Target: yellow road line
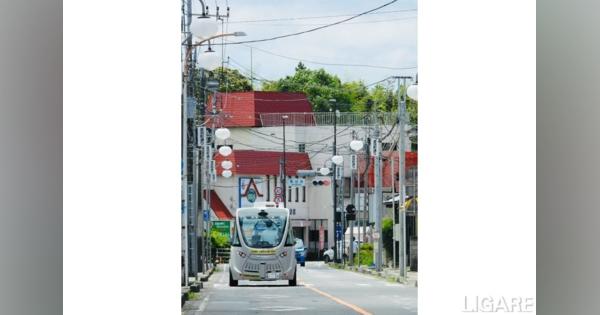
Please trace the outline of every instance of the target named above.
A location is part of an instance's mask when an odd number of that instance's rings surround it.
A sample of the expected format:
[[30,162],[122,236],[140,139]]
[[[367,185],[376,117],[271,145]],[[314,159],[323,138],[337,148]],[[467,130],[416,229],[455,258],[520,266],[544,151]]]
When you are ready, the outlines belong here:
[[372,315],[372,314],[361,308],[357,306],[342,300],[338,298],[320,290],[315,288],[312,286],[307,286],[305,287],[332,300],[353,310],[360,314],[365,315]]

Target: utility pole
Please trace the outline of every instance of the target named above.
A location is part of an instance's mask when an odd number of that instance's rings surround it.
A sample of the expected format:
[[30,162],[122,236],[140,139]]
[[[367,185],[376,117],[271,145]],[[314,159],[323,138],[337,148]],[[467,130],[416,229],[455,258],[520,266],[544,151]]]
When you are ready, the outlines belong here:
[[371,163],[371,159],[370,142],[371,134],[370,121],[366,121],[369,123],[367,131],[365,135],[365,143],[370,144],[366,146],[366,152],[365,156],[366,164],[365,170],[363,174],[363,181],[364,185],[363,194],[363,227],[362,225],[363,231],[363,238],[366,239],[367,237],[366,229],[368,221],[368,211],[371,211],[369,201],[369,170]]
[[[396,222],[395,207],[395,187],[394,180],[395,182],[394,173],[394,161],[393,154],[390,154],[391,172],[391,178],[392,202],[392,206],[393,212],[392,216],[393,220],[392,231],[394,231],[395,226]],[[393,249],[392,264],[392,268],[396,268],[396,241],[394,238],[394,234],[392,238]]]
[[[333,199],[334,203],[333,210],[334,244],[334,259],[337,263],[339,260],[339,253],[337,232],[338,228],[338,221],[336,220],[338,211],[337,184],[337,166],[333,165]],[[334,124],[333,150],[333,156],[337,156],[337,103],[335,99],[328,100],[333,104],[333,120]]]
[[281,176],[282,189],[283,203],[285,209],[287,206],[287,197],[288,199],[287,192],[286,171],[286,143],[285,122],[288,117],[287,115],[283,115],[282,117],[283,135],[283,157],[281,161],[281,171],[282,169]]
[[398,88],[398,98],[399,102],[398,111],[399,135],[400,146],[399,147],[399,194],[400,198],[399,203],[401,233],[400,252],[399,266],[400,270],[400,275],[402,278],[406,278],[406,266],[407,262],[406,255],[406,210],[404,206],[405,204],[405,187],[406,183],[405,176],[405,137],[406,101],[405,88],[403,92],[400,82],[402,79],[402,86],[406,88],[406,80],[413,78],[409,76],[398,76]]
[[[350,178],[350,204],[355,204],[354,177],[354,172],[357,167],[358,163],[358,157],[355,151],[351,157]],[[354,233],[353,229],[355,220],[350,220],[350,233],[349,256],[349,265],[354,266],[353,262],[354,260],[354,242],[353,237],[354,239]],[[352,132],[352,140],[355,140],[356,136],[355,129]]]
[[375,263],[377,272],[382,270],[382,204],[382,187],[381,164],[381,153],[380,132],[379,127],[377,124],[372,141],[375,141],[374,147],[375,151],[374,164],[374,177],[375,181],[374,194],[374,217],[376,234],[374,238],[375,242]]
[[[189,224],[190,220],[189,193],[189,187],[188,182],[189,178],[188,173],[188,121],[189,117],[188,112],[188,86],[189,74],[183,69],[182,77],[183,81],[182,94],[182,139],[181,143],[182,147],[182,180],[181,187],[182,191],[183,233],[184,267],[184,285],[188,286],[190,266],[190,248],[189,240],[190,228]],[[190,49],[192,49],[192,35],[190,31],[192,8],[191,0],[183,0],[183,12],[184,18],[182,27],[182,31],[186,35],[186,39],[182,54],[184,57],[184,64],[186,64]]]

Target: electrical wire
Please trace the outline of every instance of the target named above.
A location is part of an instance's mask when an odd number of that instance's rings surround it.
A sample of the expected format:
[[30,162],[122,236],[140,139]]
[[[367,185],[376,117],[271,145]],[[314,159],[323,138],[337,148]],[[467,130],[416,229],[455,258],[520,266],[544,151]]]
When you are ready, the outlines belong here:
[[332,23],[310,29],[294,33],[283,35],[276,36],[268,38],[261,39],[227,43],[228,45],[232,45],[250,43],[270,41],[285,38],[304,34],[312,32],[334,26],[354,19],[378,10],[382,8],[391,5],[399,0],[393,0],[389,2],[370,10],[363,12],[342,20]]
[[[342,25],[351,25],[364,24],[383,23],[400,21],[416,19],[418,17],[416,16],[409,16],[411,17],[397,18],[392,19],[376,20],[367,21],[355,22],[345,23]],[[292,24],[262,24],[262,23],[257,25],[257,26],[276,27],[286,27],[309,26],[318,26],[327,25],[323,23],[317,24],[300,24],[296,23]]]
[[255,49],[264,53],[286,59],[290,60],[299,61],[306,63],[313,64],[329,66],[333,66],[356,67],[361,67],[382,69],[395,70],[401,70],[416,69],[418,66],[395,67],[383,66],[379,65],[359,64],[334,63],[323,62],[287,56],[276,53],[260,48],[253,46],[247,45],[243,45],[251,48]]
[[[264,22],[283,21],[296,20],[319,19],[335,17],[341,17],[352,16],[355,14],[340,14],[338,15],[315,16],[303,17],[289,17],[273,19],[250,20],[246,20],[232,21],[229,23],[249,23]],[[416,9],[405,9],[401,10],[395,10],[375,12],[366,13],[369,15],[374,15],[394,13],[409,12],[413,12],[418,10]]]

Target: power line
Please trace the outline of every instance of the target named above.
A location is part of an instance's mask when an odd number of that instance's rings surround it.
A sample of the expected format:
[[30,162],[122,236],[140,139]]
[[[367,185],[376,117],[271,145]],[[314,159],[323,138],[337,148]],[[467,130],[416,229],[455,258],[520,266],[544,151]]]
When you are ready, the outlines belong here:
[[[409,16],[411,17],[397,18],[392,19],[376,20],[357,22],[345,23],[342,25],[370,24],[377,23],[393,22],[398,21],[399,21],[415,19],[418,17],[416,16]],[[268,27],[275,26],[285,27],[296,26],[318,26],[327,25],[323,23],[315,24],[314,23],[308,24],[302,24],[294,23],[292,24],[260,24],[257,26],[270,26]]]
[[382,82],[390,80],[392,77],[393,76],[388,76],[390,77],[387,77],[383,79],[376,82],[371,83],[367,85],[365,85],[365,87],[369,87],[377,84]]
[[[249,72],[250,74],[250,70],[246,67],[236,60],[230,57],[228,57],[228,59],[238,66],[242,68],[244,70],[244,74],[246,74],[246,76],[250,77]],[[255,71],[251,71],[253,72],[252,78],[256,80],[269,82],[273,82],[273,80],[270,80],[265,78],[261,75],[258,75]]]
[[331,63],[298,58],[287,56],[275,53],[256,47],[248,45],[244,45],[257,50],[267,54],[279,57],[290,60],[299,61],[306,63],[321,65],[334,66],[357,67],[377,68],[381,69],[396,70],[403,70],[414,69],[418,66],[398,67],[393,67],[376,65],[360,64]]
[[[248,20],[231,21],[228,23],[248,23],[265,22],[280,21],[297,20],[318,19],[336,17],[340,17],[353,16],[353,14],[340,14],[338,15],[315,16],[303,17],[289,17],[273,19]],[[371,12],[366,14],[372,15],[387,14],[392,13],[409,12],[413,12],[418,10],[416,9],[406,9],[402,10],[393,10],[389,11]]]
[[[226,44],[230,45],[249,43],[262,42],[274,40],[284,38],[295,36],[312,32],[333,26],[340,24],[370,13],[377,10],[390,5],[398,1],[399,0],[393,0],[373,9],[363,12],[345,19],[318,27],[303,31],[284,35],[277,36],[269,38],[254,40],[243,41],[237,42],[231,42]],[[217,43],[213,45],[218,45]]]

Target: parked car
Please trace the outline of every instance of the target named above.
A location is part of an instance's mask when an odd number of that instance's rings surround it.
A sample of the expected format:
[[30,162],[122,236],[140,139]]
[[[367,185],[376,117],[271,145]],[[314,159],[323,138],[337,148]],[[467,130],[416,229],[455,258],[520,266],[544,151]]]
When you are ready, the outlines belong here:
[[[332,245],[332,247],[326,250],[323,254],[323,258],[326,263],[328,262],[335,261],[334,257],[335,258],[334,248]],[[341,253],[342,253],[342,247],[343,249],[342,242],[343,241],[339,241],[337,242],[338,248],[338,252]],[[343,253],[344,256],[347,256],[346,253]]]
[[[325,251],[324,250],[323,257],[324,261],[327,262],[334,261],[334,248],[333,246]],[[338,249],[339,253],[343,253],[342,254],[344,259],[348,259],[349,252],[349,248],[350,244],[346,244],[345,248],[343,249],[346,249],[342,252],[342,241],[338,241]],[[358,251],[359,245],[357,241],[356,241],[355,240],[354,247],[354,252]]]
[[302,239],[296,239],[295,248],[295,254],[297,262],[303,267],[305,266],[306,254],[306,249],[304,246]]

